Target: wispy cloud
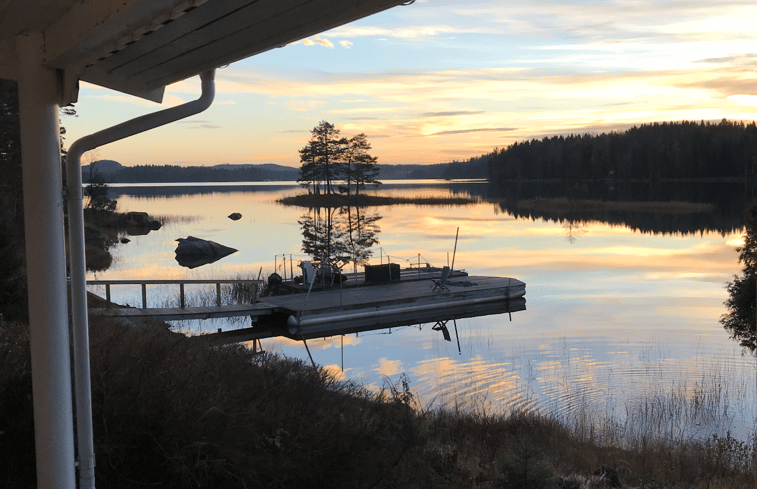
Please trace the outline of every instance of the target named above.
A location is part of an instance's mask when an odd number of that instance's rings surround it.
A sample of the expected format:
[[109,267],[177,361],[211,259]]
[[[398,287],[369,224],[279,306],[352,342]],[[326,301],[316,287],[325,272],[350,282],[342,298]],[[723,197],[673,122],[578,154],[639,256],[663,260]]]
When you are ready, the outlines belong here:
[[476,115],[485,113],[485,111],[445,111],[447,112],[441,111],[443,112],[428,112],[419,114],[420,117],[449,117],[469,115]]
[[464,134],[482,132],[500,132],[513,131],[518,128],[508,128],[504,127],[502,128],[485,128],[465,129],[455,130],[441,131],[430,134],[428,136],[450,135],[453,134]]
[[334,48],[334,44],[327,39],[320,37],[316,37],[315,39],[311,39],[307,38],[302,41],[305,46],[312,46],[317,44],[326,47],[330,48]]
[[352,47],[353,45],[353,43],[351,41],[347,40],[340,40],[339,43],[343,48],[348,49]]
[[202,124],[191,127],[191,129],[221,129],[224,127],[220,125],[206,124]]

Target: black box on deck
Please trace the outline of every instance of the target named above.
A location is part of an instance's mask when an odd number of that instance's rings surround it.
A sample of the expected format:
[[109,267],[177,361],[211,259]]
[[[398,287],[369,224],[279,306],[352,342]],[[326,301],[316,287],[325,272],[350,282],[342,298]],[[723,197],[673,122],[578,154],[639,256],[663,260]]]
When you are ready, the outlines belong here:
[[399,264],[389,263],[388,264],[378,265],[365,265],[365,282],[386,282],[400,280],[400,268]]

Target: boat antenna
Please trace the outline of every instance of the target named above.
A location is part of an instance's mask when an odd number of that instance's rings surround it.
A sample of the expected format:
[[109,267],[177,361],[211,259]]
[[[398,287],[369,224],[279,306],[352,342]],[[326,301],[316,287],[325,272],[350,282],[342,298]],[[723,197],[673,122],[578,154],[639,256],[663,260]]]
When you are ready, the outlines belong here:
[[459,232],[459,228],[458,226],[456,233],[455,243],[453,253],[452,264],[450,269],[450,273],[454,270],[454,266],[456,250],[458,239]]

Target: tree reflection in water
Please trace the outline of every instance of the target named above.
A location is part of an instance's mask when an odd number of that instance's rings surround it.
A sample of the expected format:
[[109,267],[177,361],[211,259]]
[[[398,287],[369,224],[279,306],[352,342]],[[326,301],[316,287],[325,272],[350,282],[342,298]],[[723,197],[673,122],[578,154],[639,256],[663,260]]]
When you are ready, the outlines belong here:
[[303,238],[302,251],[317,260],[322,261],[326,260],[342,268],[351,262],[355,273],[358,266],[367,264],[373,252],[371,248],[378,242],[377,236],[381,233],[377,222],[383,217],[376,212],[370,212],[360,206],[344,206],[340,207],[328,207],[312,208],[298,220],[302,230]]
[[757,352],[757,331],[756,327],[757,313],[757,281],[756,277],[757,269],[757,198],[747,208],[744,214],[744,225],[746,233],[744,237],[744,244],[735,250],[740,253],[739,262],[744,265],[742,275],[735,276],[733,281],[726,284],[730,297],[724,302],[728,312],[720,317],[720,322],[729,333],[731,337],[753,353]]

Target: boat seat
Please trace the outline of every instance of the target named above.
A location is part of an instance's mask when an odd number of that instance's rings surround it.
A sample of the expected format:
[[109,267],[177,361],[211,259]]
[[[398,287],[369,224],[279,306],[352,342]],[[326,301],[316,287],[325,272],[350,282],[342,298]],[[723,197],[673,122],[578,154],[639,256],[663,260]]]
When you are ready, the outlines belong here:
[[309,288],[315,282],[316,278],[316,272],[313,265],[310,261],[302,261],[300,264],[303,274],[303,285]]
[[441,272],[439,279],[431,279],[435,284],[432,290],[434,291],[438,289],[450,291],[449,290],[446,284],[448,280],[451,275],[451,270],[449,266],[444,266]]

